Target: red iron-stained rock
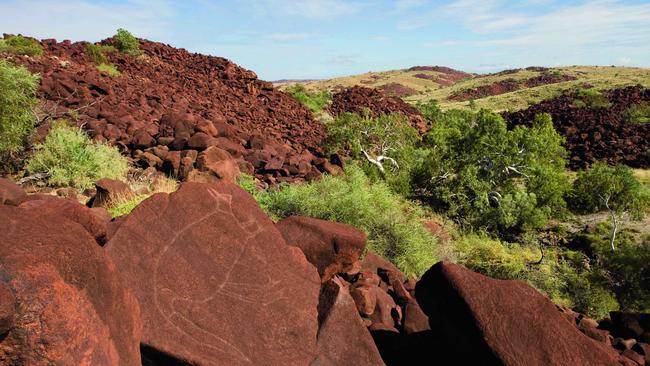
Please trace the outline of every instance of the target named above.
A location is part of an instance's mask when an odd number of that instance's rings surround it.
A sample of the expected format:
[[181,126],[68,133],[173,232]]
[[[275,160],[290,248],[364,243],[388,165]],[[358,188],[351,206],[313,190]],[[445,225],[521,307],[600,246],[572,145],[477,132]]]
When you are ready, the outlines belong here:
[[[60,215],[7,206],[1,206],[0,211],[0,267],[3,274],[0,288],[9,289],[14,299],[4,291],[0,291],[3,304],[0,317],[3,328],[9,328],[0,342],[0,358],[6,365],[140,365],[140,318],[137,300],[127,288],[111,260],[84,228]],[[10,301],[15,312],[12,322],[8,323],[4,301]]]
[[26,194],[22,188],[10,180],[5,178],[0,178],[0,205],[10,205],[15,206],[19,205],[26,196]]
[[296,248],[287,246],[282,236],[250,195],[232,183],[220,181],[212,184],[184,183],[176,193],[155,195],[146,200],[122,221],[106,247],[117,268],[134,291],[141,304],[143,328],[142,344],[188,363],[197,365],[308,364],[316,357],[317,307],[320,285],[317,271]]

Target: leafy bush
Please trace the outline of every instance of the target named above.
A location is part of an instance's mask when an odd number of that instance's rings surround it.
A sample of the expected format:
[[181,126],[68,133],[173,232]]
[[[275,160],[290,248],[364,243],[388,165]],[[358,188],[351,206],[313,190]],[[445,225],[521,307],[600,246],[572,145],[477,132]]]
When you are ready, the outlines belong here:
[[82,188],[92,187],[95,182],[101,178],[124,179],[128,170],[128,162],[119,152],[116,148],[103,144],[92,142],[86,134],[78,128],[70,126],[64,121],[56,121],[52,125],[44,143],[39,145],[35,146],[36,151],[33,157],[28,160],[27,168],[30,173],[48,173],[48,184],[56,186],[63,186],[67,185]]
[[109,76],[115,77],[121,75],[121,72],[114,66],[115,65],[102,63],[102,64],[97,65],[97,70],[101,72],[105,72],[109,74]]
[[549,296],[554,303],[571,307],[575,310],[599,319],[606,317],[610,311],[618,310],[619,306],[610,286],[603,282],[599,275],[600,271],[595,265],[590,268],[585,268],[584,264],[585,258],[581,253],[557,248],[546,248],[543,259],[539,262],[541,254],[539,249],[527,245],[511,244],[492,239],[486,236],[470,234],[459,239],[455,244],[456,256],[458,262],[475,271],[499,279],[519,280],[527,282]]
[[646,312],[650,311],[650,261],[650,235],[646,234],[645,238],[638,238],[631,232],[627,230],[622,231],[618,238],[616,251],[612,252],[609,245],[609,224],[603,223],[598,226],[596,233],[587,235],[594,258],[594,262],[599,270],[598,275],[599,280],[613,290],[621,307],[626,310]]
[[328,91],[324,90],[319,92],[310,92],[301,84],[295,84],[284,90],[293,96],[297,100],[303,104],[314,113],[320,112],[331,102],[332,94]]
[[619,214],[625,212],[630,213],[633,218],[641,219],[650,207],[650,194],[643,186],[635,176],[633,170],[622,164],[611,166],[605,163],[596,162],[587,170],[579,173],[578,177],[574,182],[570,197],[570,201],[573,209],[581,213],[594,213],[608,209]]
[[14,153],[22,150],[24,140],[32,130],[37,120],[32,110],[37,106],[38,102],[36,95],[38,84],[38,76],[32,74],[26,69],[22,67],[15,67],[0,59],[0,155],[5,155]]
[[650,123],[650,102],[645,102],[632,106],[626,110],[623,114],[623,119],[626,123],[635,124],[639,124]]
[[16,36],[11,36],[5,39],[0,40],[0,52],[5,52],[12,53],[17,55],[38,56],[42,55],[43,49],[39,42],[33,39],[31,39],[18,35]]
[[493,233],[521,232],[542,227],[550,217],[562,215],[565,211],[564,193],[569,189],[569,181],[564,173],[566,152],[562,145],[563,139],[554,129],[549,115],[538,115],[529,128],[520,125],[509,131],[503,118],[496,114],[483,110],[477,113],[465,111],[451,111],[440,114],[436,121],[432,121],[433,129],[423,138],[423,145],[428,150],[423,167],[414,177],[414,185],[436,205],[446,210],[451,217],[461,224]]
[[368,236],[368,248],[389,259],[407,274],[419,275],[430,268],[436,261],[436,240],[422,224],[425,214],[421,208],[393,193],[385,183],[371,183],[361,169],[350,163],[346,169],[346,176],[325,176],[320,180],[309,184],[284,186],[279,189],[265,192],[256,191],[250,179],[239,182],[246,189],[253,192],[261,207],[275,219],[284,218],[293,215],[301,215],[350,224],[366,232]]
[[93,44],[89,43],[86,47],[86,52],[93,60],[97,64],[107,64],[108,60],[106,56],[106,53],[114,52],[116,50],[115,47],[109,45]]
[[588,107],[595,108],[608,108],[612,106],[612,104],[599,90],[593,89],[578,88],[575,92],[575,98],[573,103],[575,107],[582,108]]
[[117,50],[121,52],[136,56],[142,52],[139,49],[139,42],[135,36],[134,36],[128,31],[120,27],[114,37],[114,45]]
[[326,124],[328,135],[324,145],[331,153],[342,152],[358,163],[372,180],[384,179],[395,192],[408,196],[411,189],[411,174],[421,160],[424,153],[416,148],[419,137],[417,131],[411,125],[407,118],[401,114],[384,114],[373,118],[368,111],[361,114],[344,113]]

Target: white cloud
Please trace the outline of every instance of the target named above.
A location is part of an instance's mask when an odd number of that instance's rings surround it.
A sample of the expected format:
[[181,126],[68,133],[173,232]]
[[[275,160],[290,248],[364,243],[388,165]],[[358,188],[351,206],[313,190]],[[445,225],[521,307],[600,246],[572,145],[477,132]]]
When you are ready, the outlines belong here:
[[617,61],[622,65],[628,65],[632,64],[633,61],[632,58],[628,57],[622,57]]
[[167,22],[174,12],[171,5],[167,1],[161,0],[148,1],[142,0],[130,0],[119,3],[97,3],[85,0],[60,1],[46,0],[29,0],[25,1],[3,1],[0,5],[0,23],[4,33],[19,33],[40,38],[56,38],[60,40],[67,39],[76,41],[83,40],[96,41],[113,35],[118,27],[126,28],[139,37],[155,39],[161,37],[166,34]]

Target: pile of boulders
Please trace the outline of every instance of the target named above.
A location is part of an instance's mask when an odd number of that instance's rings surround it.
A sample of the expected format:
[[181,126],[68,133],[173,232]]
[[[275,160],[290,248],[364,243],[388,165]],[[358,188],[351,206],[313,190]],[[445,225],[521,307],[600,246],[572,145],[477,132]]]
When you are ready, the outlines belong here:
[[611,163],[623,163],[633,167],[643,168],[650,167],[650,123],[628,123],[625,119],[625,115],[628,109],[642,103],[650,103],[650,89],[637,86],[633,86],[614,90],[603,93],[612,106],[584,106],[574,101],[580,97],[574,92],[568,92],[556,98],[543,101],[522,111],[512,112],[504,112],[503,115],[510,127],[518,125],[530,125],[534,119],[535,115],[542,113],[551,113],[555,129],[567,139],[565,145],[570,154],[569,166],[574,169],[581,169],[596,161],[605,161]]
[[422,115],[417,108],[410,105],[399,98],[388,95],[379,89],[375,89],[358,86],[354,86],[346,89],[333,95],[332,103],[328,109],[334,117],[346,112],[355,113],[361,113],[365,110],[369,110],[373,117],[383,114],[400,113],[407,117],[411,123],[413,127],[417,128],[420,133],[425,133],[429,128],[427,121]]
[[58,118],[65,118],[83,128],[96,140],[116,145],[139,166],[156,168],[181,179],[193,178],[200,172],[221,177],[246,172],[269,184],[310,180],[319,177],[329,162],[323,158],[320,142],[326,134],[324,128],[305,107],[288,95],[275,89],[271,83],[259,80],[254,72],[246,70],[223,58],[195,54],[159,43],[140,40],[141,55],[137,57],[117,52],[107,53],[107,58],[122,73],[117,77],[97,70],[97,65],[86,51],[87,43],[49,40],[43,40],[44,54],[39,57],[18,56],[0,53],[0,58],[6,58],[40,75],[39,97],[43,100],[43,113],[47,115],[46,122],[37,129],[41,140],[47,133],[48,121]]
[[41,194],[27,195],[15,184],[0,178],[0,271],[0,363],[10,365],[182,365],[247,364],[290,365],[394,365],[436,363],[465,365],[643,365],[647,360],[647,316],[613,313],[608,328],[614,337],[597,338],[605,327],[583,317],[574,317],[556,309],[550,300],[523,282],[494,280],[448,262],[437,263],[419,280],[404,275],[392,264],[366,248],[365,234],[352,226],[305,217],[291,217],[273,224],[248,193],[225,179],[212,184],[184,183],[176,193],[156,193],[125,216],[112,220],[100,206],[105,195],[118,194],[123,187],[111,181],[99,181],[92,209],[71,199]]

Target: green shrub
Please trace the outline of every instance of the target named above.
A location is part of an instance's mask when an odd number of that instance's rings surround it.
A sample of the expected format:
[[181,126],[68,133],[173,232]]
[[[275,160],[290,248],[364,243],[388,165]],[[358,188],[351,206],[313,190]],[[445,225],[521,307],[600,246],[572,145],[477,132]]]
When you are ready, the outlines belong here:
[[650,235],[646,234],[644,238],[638,238],[631,231],[623,230],[618,237],[616,251],[612,252],[609,245],[609,235],[610,229],[609,224],[604,223],[599,225],[596,232],[587,236],[594,258],[594,262],[600,270],[598,274],[599,280],[613,290],[620,305],[625,310],[646,312],[650,311],[650,261]]
[[458,262],[475,271],[494,278],[525,281],[550,297],[554,303],[567,306],[598,319],[606,317],[610,311],[618,310],[619,306],[610,286],[602,281],[601,271],[595,264],[588,268],[584,266],[585,257],[581,253],[557,248],[546,248],[542,262],[539,262],[541,255],[539,248],[523,245],[506,243],[481,235],[469,234],[455,242],[456,257]]
[[115,65],[102,63],[96,66],[98,71],[108,73],[110,77],[111,76],[113,77],[121,75],[121,72],[114,66]]
[[645,102],[632,106],[626,110],[623,114],[623,119],[626,123],[635,124],[639,124],[650,123],[650,102]]
[[419,191],[461,224],[493,233],[522,232],[542,227],[550,217],[561,216],[565,211],[564,193],[569,189],[569,181],[564,173],[566,152],[562,145],[563,139],[554,129],[549,115],[540,115],[535,118],[531,127],[518,126],[509,131],[502,116],[483,110],[477,113],[465,111],[450,111],[440,115],[432,122],[433,128],[423,139],[423,146],[428,150],[423,167],[416,172],[413,183]]
[[342,152],[360,165],[370,178],[374,180],[384,179],[395,192],[408,196],[411,189],[411,175],[423,158],[424,153],[416,148],[419,138],[417,131],[411,125],[408,119],[401,114],[383,114],[377,117],[372,117],[368,110],[361,114],[351,113],[343,113],[332,121],[326,123],[328,136],[324,143],[326,147],[331,153]]
[[36,152],[28,161],[27,168],[30,173],[48,173],[48,184],[55,186],[74,186],[82,189],[92,187],[95,182],[101,178],[124,179],[128,170],[128,162],[119,152],[116,148],[103,144],[92,142],[86,134],[78,128],[70,126],[64,121],[56,121],[52,125],[44,143],[39,145],[35,146]]
[[301,84],[295,84],[285,89],[285,91],[293,96],[297,100],[303,104],[314,113],[322,111],[331,101],[332,96],[330,92],[325,90],[318,92],[310,92]]
[[115,47],[109,45],[93,44],[90,43],[86,45],[86,52],[91,59],[97,64],[106,64],[109,62],[105,54],[115,51]]
[[[349,163],[345,176],[325,176],[318,181],[303,185],[284,186],[280,189],[255,194],[262,208],[275,219],[283,218],[293,215],[301,215],[350,224],[366,232],[368,236],[368,248],[389,259],[407,274],[419,275],[430,268],[436,261],[436,240],[422,224],[425,214],[421,208],[393,193],[387,185],[381,182],[377,183],[370,182],[361,169]],[[241,184],[251,189],[250,182]]]
[[593,89],[578,88],[575,92],[574,98],[575,98],[573,103],[575,107],[580,108],[590,107],[593,108],[610,108],[612,104],[599,90]]
[[142,52],[139,49],[139,42],[135,36],[134,36],[128,31],[120,27],[114,37],[114,45],[117,50],[121,52],[136,56]]
[[32,74],[26,69],[22,67],[15,67],[0,59],[0,156],[15,153],[23,149],[23,144],[24,140],[31,132],[37,120],[33,110],[38,104],[36,93],[38,85],[38,76]]
[[5,52],[12,53],[17,55],[38,56],[42,55],[43,49],[39,42],[33,39],[31,39],[18,35],[16,36],[11,36],[5,39],[0,40],[0,52]]
[[640,219],[644,216],[650,206],[650,194],[643,186],[635,176],[633,170],[622,164],[611,166],[605,163],[596,162],[588,170],[580,172],[574,183],[570,196],[571,205],[574,210],[581,213],[594,213],[610,209],[614,213],[620,214],[627,211],[633,218]]

